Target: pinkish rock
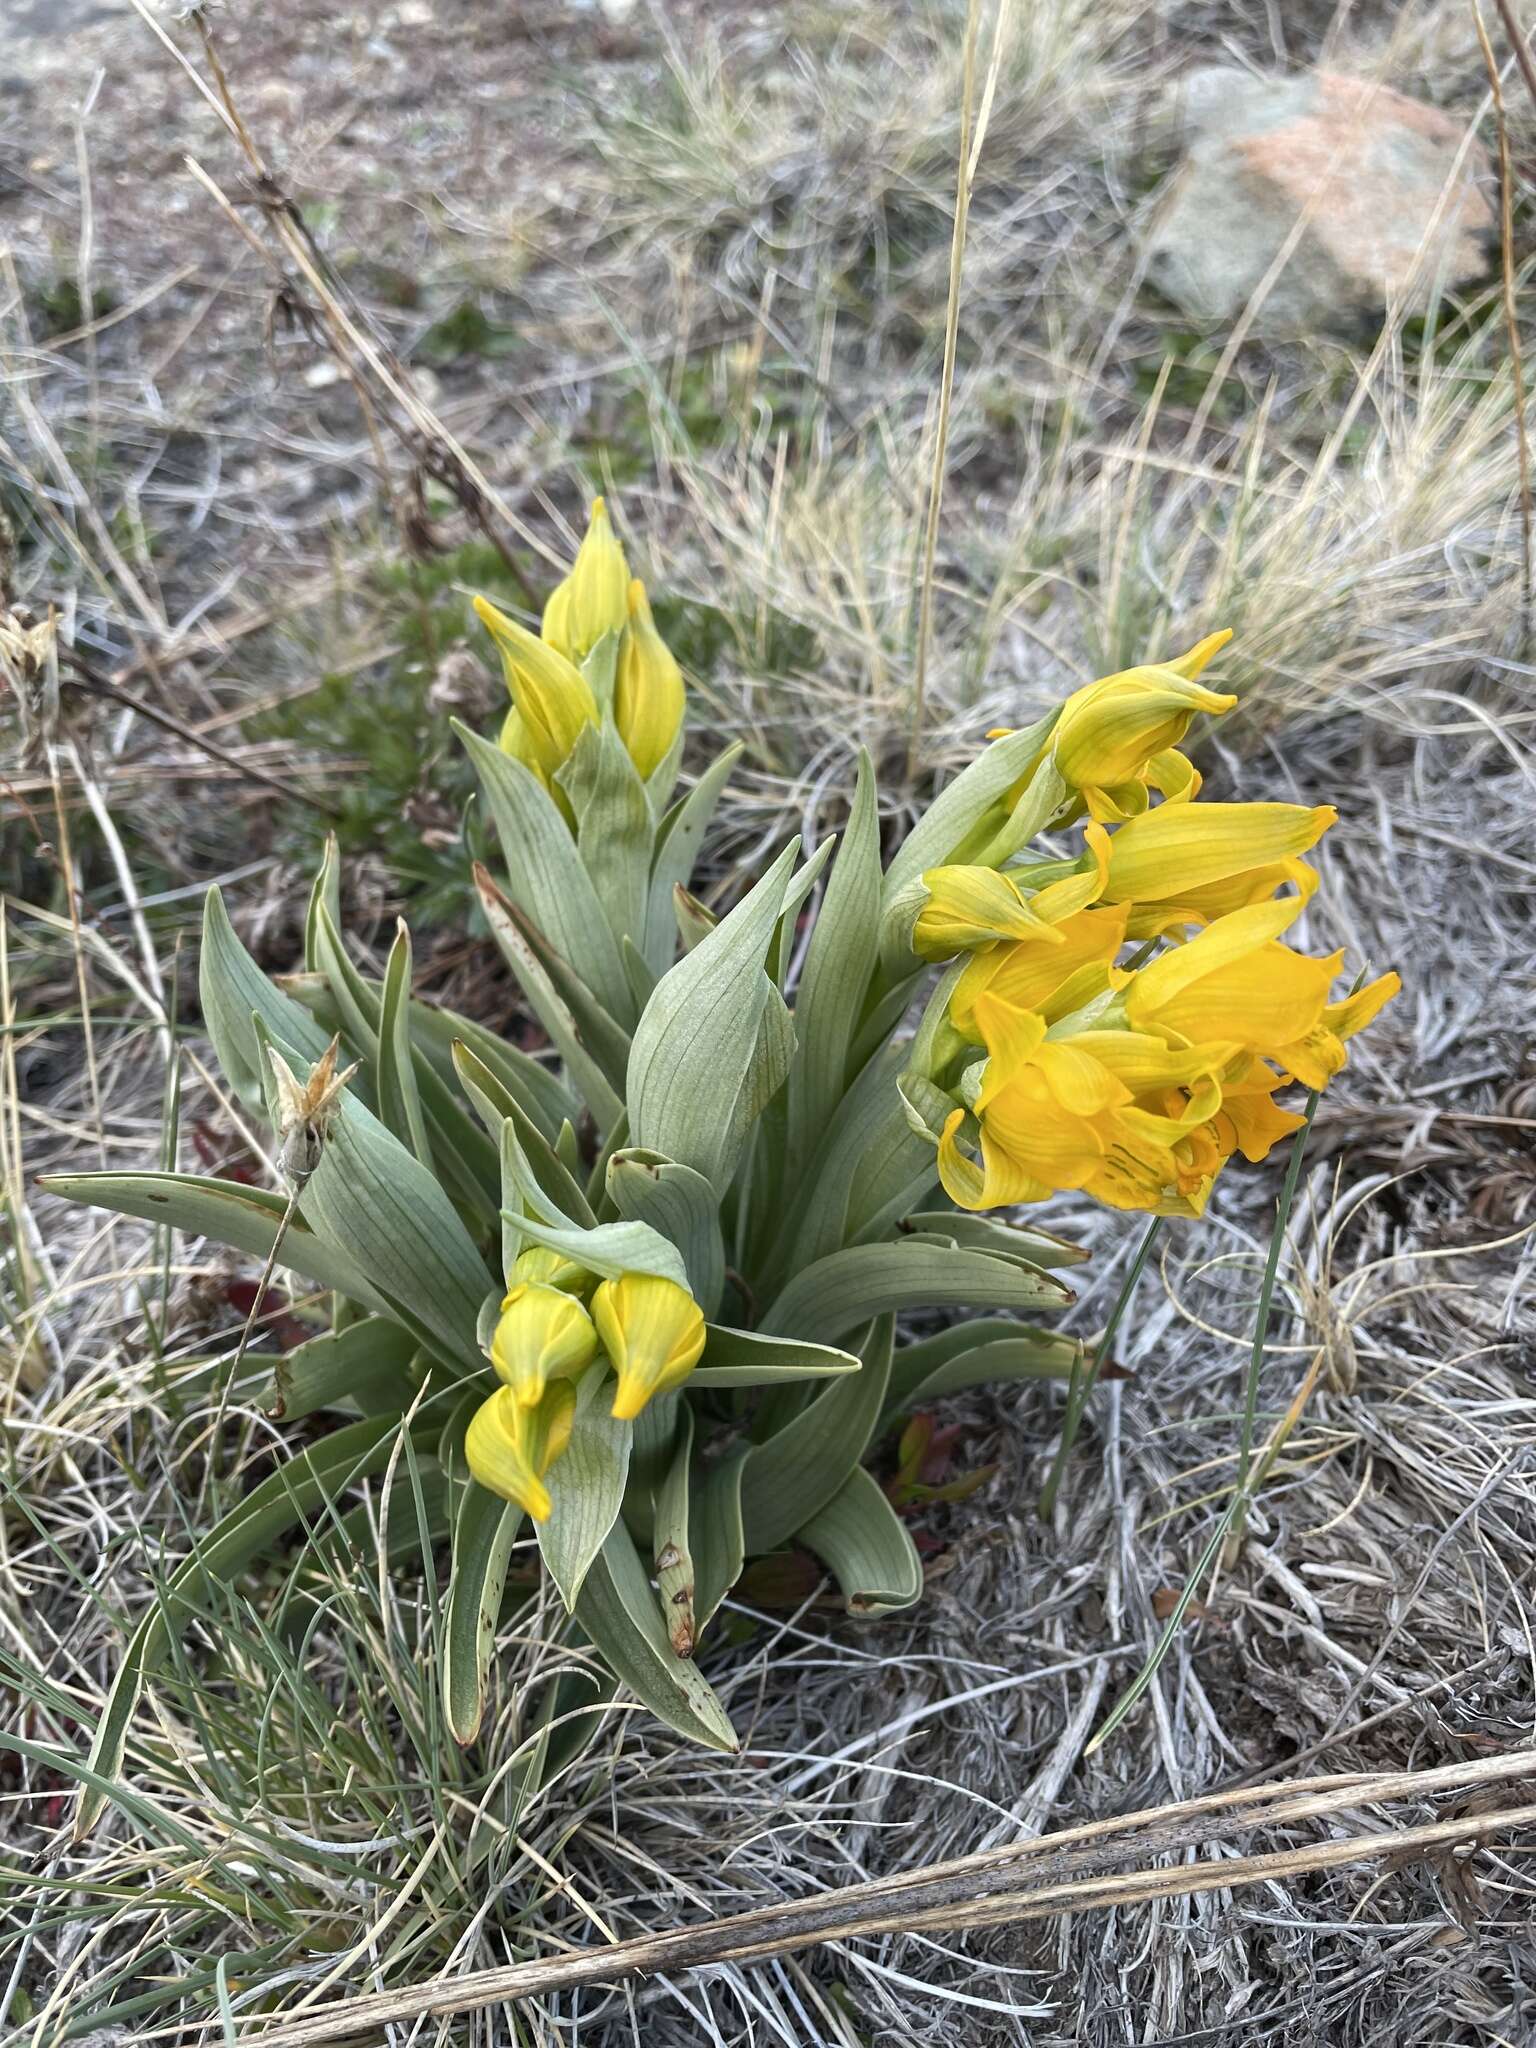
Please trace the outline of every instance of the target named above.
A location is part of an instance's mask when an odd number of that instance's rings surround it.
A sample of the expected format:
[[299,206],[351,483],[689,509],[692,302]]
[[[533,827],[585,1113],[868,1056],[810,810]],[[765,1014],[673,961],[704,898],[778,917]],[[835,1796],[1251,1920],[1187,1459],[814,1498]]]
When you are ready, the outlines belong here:
[[[1193,73],[1182,83],[1180,115],[1188,149],[1154,213],[1144,243],[1148,277],[1196,320],[1229,323],[1263,290],[1255,327],[1264,332],[1305,331],[1393,308],[1422,312],[1436,291],[1477,279],[1487,270],[1496,231],[1488,156],[1455,118],[1372,81],[1326,72],[1277,81],[1218,66]],[[1268,288],[1263,285],[1289,242],[1289,252]]]

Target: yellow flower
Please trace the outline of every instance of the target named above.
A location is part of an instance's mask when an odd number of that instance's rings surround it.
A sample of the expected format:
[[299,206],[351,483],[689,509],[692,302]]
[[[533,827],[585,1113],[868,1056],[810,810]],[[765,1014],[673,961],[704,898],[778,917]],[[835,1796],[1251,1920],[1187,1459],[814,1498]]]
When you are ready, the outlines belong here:
[[514,1287],[507,1295],[491,1343],[491,1360],[499,1378],[514,1391],[521,1405],[534,1406],[543,1398],[548,1381],[578,1378],[597,1354],[597,1334],[586,1308],[572,1294],[538,1281],[527,1281]]
[[1039,935],[994,949],[971,960],[957,982],[949,1005],[949,1021],[960,1034],[977,1044],[987,1044],[1006,1027],[1007,1018],[1037,1013],[1050,1025],[1110,988],[1117,974],[1111,965],[1124,940],[1128,913],[1126,905],[1082,911],[1053,927],[1059,943],[1041,942]]
[[1319,1024],[1294,1040],[1274,1046],[1269,1054],[1287,1074],[1310,1088],[1323,1088],[1346,1064],[1345,1041],[1367,1025],[1401,990],[1400,976],[1390,971],[1339,1002],[1326,1004]]
[[1126,1019],[1133,1029],[1179,1034],[1185,1041],[1229,1041],[1236,1049],[1262,1053],[1304,1041],[1319,1026],[1342,955],[1314,960],[1275,942],[1302,908],[1297,898],[1240,909],[1216,920],[1186,944],[1161,955],[1134,975],[1124,997]]
[[591,504],[588,527],[571,571],[551,593],[542,618],[542,639],[573,663],[579,665],[606,634],[623,632],[628,616],[628,570],[622,547],[611,527],[604,498],[598,496]]
[[1189,925],[1203,926],[1234,910],[1268,900],[1289,883],[1296,889],[1298,902],[1306,903],[1320,884],[1317,870],[1299,859],[1290,858],[1246,869],[1221,881],[1178,890],[1173,898],[1132,904],[1125,936],[1133,942],[1181,932]]
[[686,1287],[660,1276],[632,1272],[601,1283],[592,1300],[592,1318],[618,1379],[611,1413],[617,1419],[634,1419],[654,1394],[670,1391],[685,1381],[704,1350],[706,1331],[704,1316]]
[[1183,904],[1192,893],[1291,859],[1311,848],[1338,819],[1333,806],[1310,807],[1280,803],[1165,804],[1128,822],[1110,835],[1104,901],[1141,903],[1170,899]]
[[1033,938],[1051,948],[1062,945],[1061,933],[1040,917],[1009,875],[985,867],[955,866],[930,869],[921,878],[929,897],[916,918],[912,939],[913,950],[922,958],[937,961],[992,945],[1000,940]]
[[553,1382],[537,1406],[524,1406],[511,1387],[501,1387],[476,1410],[465,1436],[465,1454],[472,1476],[480,1485],[523,1508],[536,1521],[547,1520],[553,1505],[543,1478],[569,1445],[577,1393],[571,1380]]
[[510,746],[505,728],[501,740],[505,750],[528,762],[547,782],[568,758],[584,726],[599,724],[598,708],[591,689],[579,670],[562,654],[498,610],[485,597],[474,598],[474,610],[495,639],[503,661],[506,682],[521,722]]
[[685,713],[685,691],[680,668],[656,628],[642,581],[635,579],[628,585],[628,624],[619,652],[615,678],[614,715],[618,731],[642,779],[649,777],[670,753]]

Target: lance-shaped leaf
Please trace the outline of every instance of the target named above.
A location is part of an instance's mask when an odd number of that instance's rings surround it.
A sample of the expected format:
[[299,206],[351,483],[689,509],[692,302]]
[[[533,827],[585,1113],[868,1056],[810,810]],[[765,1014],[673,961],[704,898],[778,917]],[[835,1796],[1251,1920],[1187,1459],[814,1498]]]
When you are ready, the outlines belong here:
[[419,1389],[410,1368],[419,1348],[414,1334],[383,1316],[368,1316],[339,1330],[324,1332],[275,1359],[272,1418],[293,1422],[349,1401],[364,1414],[402,1413]]
[[581,1228],[559,1209],[539,1182],[522,1150],[510,1118],[502,1127],[503,1167],[516,1188],[519,1208],[503,1210],[504,1222],[518,1235],[564,1255],[602,1278],[616,1278],[627,1272],[651,1273],[687,1287],[687,1272],[680,1251],[649,1224],[636,1219]]
[[861,1361],[856,1354],[830,1346],[710,1323],[703,1356],[686,1383],[691,1388],[762,1386],[834,1377],[861,1370]]
[[653,1589],[628,1529],[618,1521],[587,1575],[575,1614],[610,1667],[648,1709],[674,1731],[714,1749],[732,1753],[737,1747],[736,1735],[716,1695],[691,1660],[677,1656],[662,1625]]
[[900,891],[926,871],[950,861],[966,839],[1029,769],[1059,715],[1054,711],[1031,726],[992,743],[934,799],[896,853],[886,873],[882,901],[887,911]]
[[401,918],[386,965],[380,1005],[378,1072],[377,1082],[380,1118],[424,1165],[431,1166],[433,1157],[422,1107],[411,1043],[409,1001],[412,976],[412,956],[409,930]]
[[455,1082],[453,1047],[462,1043],[490,1070],[517,1101],[547,1140],[553,1141],[563,1122],[579,1114],[579,1105],[551,1067],[503,1040],[485,1026],[454,1011],[414,1000],[409,1004],[413,1043],[428,1057],[446,1086]]
[[1083,1351],[1079,1340],[1065,1334],[1033,1329],[999,1318],[979,1318],[952,1326],[934,1336],[896,1350],[886,1400],[886,1417],[970,1386],[1026,1378],[1069,1378]]
[[244,1107],[264,1115],[268,1076],[253,1017],[259,1016],[273,1035],[313,1062],[323,1053],[329,1036],[296,1002],[275,987],[234,933],[218,889],[210,888],[205,898],[199,972],[202,1015],[224,1074]]
[[629,1470],[633,1423],[616,1420],[608,1413],[613,1383],[599,1366],[588,1370],[578,1383],[576,1408],[570,1439],[550,1477],[551,1515],[535,1526],[541,1554],[568,1608],[573,1609],[586,1575],[619,1515]]
[[916,1307],[1037,1309],[1069,1305],[1074,1295],[1052,1278],[991,1254],[908,1239],[892,1243],[855,1246],[829,1255],[797,1274],[775,1299],[762,1324],[769,1333],[797,1332],[828,1342],[886,1309],[899,1311]]
[[470,1480],[461,1490],[453,1525],[452,1564],[444,1616],[442,1646],[442,1682],[445,1717],[454,1740],[464,1747],[476,1740],[484,1717],[490,1664],[511,1553],[523,1518],[523,1510]]
[[705,1475],[702,1485],[696,1488],[690,1506],[690,1537],[695,1569],[694,1618],[696,1636],[701,1635],[740,1576],[746,1552],[742,1515],[741,1487],[747,1452],[736,1450],[714,1464]]
[[507,867],[510,897],[612,1015],[623,1021],[630,1012],[628,985],[616,941],[605,912],[559,808],[535,775],[523,764],[455,720],[455,728],[469,752],[491,808]]
[[626,1093],[633,1144],[694,1168],[722,1195],[728,1186],[750,1126],[784,1079],[794,1040],[783,1001],[763,965],[776,926],[797,848],[792,844],[729,916],[661,979],[636,1029],[629,1061]]
[[477,893],[491,933],[546,1033],[559,1052],[572,1082],[599,1125],[608,1129],[623,1113],[622,1093],[608,1080],[600,1060],[584,1041],[576,1018],[567,1006],[533,948],[527,942],[509,903],[486,870],[477,863],[472,870]]
[[511,1121],[523,1158],[548,1197],[565,1218],[580,1225],[594,1222],[585,1194],[555,1150],[504,1083],[475,1053],[462,1044],[455,1046],[455,1067],[463,1088],[499,1145],[502,1124]]
[[477,1215],[490,1217],[496,1181],[494,1150],[426,1060],[417,1061],[409,1037],[409,1019],[403,1012],[409,986],[410,959],[408,942],[397,941],[390,958],[395,979],[392,1014],[386,1026],[385,1005],[389,987],[372,984],[357,969],[325,904],[318,906],[314,919],[314,951],[340,1018],[340,1029],[358,1054],[373,1062],[377,1077],[376,1104],[380,1120]]
[[[394,1452],[401,1427],[397,1418],[372,1418],[339,1429],[291,1459],[252,1490],[201,1543],[193,1556],[175,1573],[134,1631],[109,1691],[90,1751],[89,1766],[100,1780],[118,1776],[131,1718],[145,1681],[163,1659],[172,1637],[196,1617],[198,1593],[208,1579],[227,1581],[265,1551],[281,1535],[336,1500],[351,1483],[384,1469]],[[83,1839],[95,1825],[106,1799],[105,1791],[86,1787],[76,1816],[75,1839]]]
[[478,1371],[484,1366],[474,1338],[488,1270],[439,1182],[360,1102],[345,1094],[315,1170],[303,1193],[304,1214],[316,1232],[364,1270],[374,1291],[392,1305],[394,1317],[416,1331],[438,1356]]
[[664,976],[675,954],[674,890],[688,881],[719,797],[744,748],[738,741],[721,753],[705,770],[694,787],[667,812],[658,829],[649,882],[645,930],[641,949],[652,971]]
[[912,1133],[897,1083],[904,1055],[900,1047],[882,1047],[860,1072],[827,1125],[820,1144],[790,1194],[789,1213],[769,1265],[774,1273],[804,1267],[851,1242],[876,1219],[888,1231],[937,1178],[935,1146]]
[[883,1404],[891,1364],[894,1318],[882,1314],[861,1343],[862,1370],[836,1380],[770,1437],[747,1452],[740,1478],[740,1508],[747,1552],[754,1553],[774,1548],[825,1508],[863,1456]]
[[556,779],[568,794],[577,820],[577,847],[622,958],[624,940],[642,941],[654,828],[645,788],[615,726],[605,723],[602,727],[585,726]]
[[670,1463],[653,1495],[653,1558],[662,1623],[676,1656],[692,1656],[697,1634],[694,1606],[695,1572],[690,1539],[690,1493],[693,1428],[691,1412],[684,1403]]
[[725,1260],[717,1197],[707,1180],[692,1168],[653,1153],[627,1147],[610,1157],[605,1185],[622,1217],[646,1221],[678,1248],[686,1267],[690,1289],[707,1316],[717,1310],[724,1284]]
[[963,1246],[1019,1258],[1043,1269],[1060,1268],[1083,1264],[1091,1255],[1086,1248],[1035,1227],[1020,1228],[997,1217],[950,1209],[913,1212],[906,1219],[907,1226],[914,1231],[950,1237]]
[[872,1475],[860,1465],[851,1472],[831,1500],[796,1532],[796,1541],[814,1553],[834,1573],[850,1614],[872,1616],[911,1606],[921,1595],[923,1580],[921,1563],[909,1532]]
[[[51,1193],[203,1237],[264,1261],[270,1255],[288,1206],[285,1196],[247,1184],[181,1173],[96,1171],[83,1173],[41,1176],[40,1184]],[[361,1265],[343,1250],[320,1236],[296,1213],[283,1234],[277,1266],[375,1309],[386,1310],[387,1297],[375,1289]]]
[[802,1162],[815,1150],[848,1085],[850,1055],[877,959],[881,883],[879,831],[873,771],[867,752],[861,749],[853,804],[819,908],[794,1006],[798,1051],[790,1082],[790,1158]]

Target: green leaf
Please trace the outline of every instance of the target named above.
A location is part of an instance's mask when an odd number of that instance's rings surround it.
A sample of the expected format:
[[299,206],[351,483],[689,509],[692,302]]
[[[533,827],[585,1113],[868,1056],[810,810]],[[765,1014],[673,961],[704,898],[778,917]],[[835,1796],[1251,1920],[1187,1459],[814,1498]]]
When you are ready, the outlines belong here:
[[877,1615],[908,1607],[920,1597],[923,1584],[922,1566],[910,1534],[873,1476],[858,1465],[827,1504],[796,1532],[796,1541],[818,1556],[836,1577],[850,1615]]
[[860,1245],[831,1254],[799,1272],[778,1295],[761,1324],[771,1333],[799,1332],[827,1342],[886,1309],[897,1311],[918,1307],[1039,1309],[1069,1305],[1073,1294],[1049,1277],[987,1253],[926,1243],[909,1237],[892,1243]]
[[513,908],[484,868],[476,863],[473,874],[479,900],[492,935],[549,1038],[556,1047],[577,1090],[601,1128],[610,1128],[625,1111],[621,1094],[609,1083],[600,1063],[583,1041],[576,1021],[532,947],[525,940],[513,914]]
[[380,1011],[378,1077],[380,1120],[430,1169],[433,1157],[422,1109],[413,1056],[410,1027],[409,998],[412,979],[412,957],[409,933],[403,919],[397,921],[397,934],[386,965]]
[[503,1160],[518,1195],[518,1207],[503,1209],[503,1219],[513,1233],[566,1255],[600,1277],[615,1278],[625,1272],[651,1273],[687,1286],[687,1272],[680,1251],[643,1220],[608,1223],[586,1228],[571,1223],[540,1185],[519,1144],[510,1118],[502,1127]]
[[855,1354],[828,1346],[710,1323],[702,1358],[687,1382],[689,1387],[749,1387],[837,1376],[860,1371],[862,1362]]
[[693,1436],[692,1413],[684,1403],[671,1461],[654,1495],[653,1530],[653,1558],[662,1623],[675,1655],[689,1657],[695,1648],[697,1630],[694,1609],[695,1573],[689,1534],[690,1485]]
[[749,1128],[783,1078],[793,1040],[783,1000],[762,966],[781,910],[797,847],[792,844],[729,916],[661,979],[636,1029],[628,1066],[626,1096],[634,1145],[695,1168],[723,1195],[730,1181]]
[[862,1370],[834,1381],[771,1437],[747,1451],[741,1474],[740,1503],[746,1550],[753,1554],[772,1549],[821,1512],[862,1459],[882,1407],[891,1365],[894,1318],[882,1314],[861,1343]]
[[535,1525],[541,1555],[568,1608],[574,1611],[583,1582],[620,1513],[629,1470],[633,1425],[608,1414],[613,1384],[600,1365],[584,1374],[578,1385],[576,1410],[569,1444],[552,1473],[549,1488],[552,1504],[551,1516]]
[[[1054,711],[1031,726],[992,743],[937,796],[903,842],[887,870],[882,895],[882,911],[888,911],[901,889],[931,868],[948,863],[985,817],[1025,774],[1049,734],[1057,715]],[[900,952],[886,966],[898,971],[907,964]]]
[[340,856],[337,835],[332,831],[326,837],[320,866],[313,883],[307,905],[304,938],[304,956],[306,968],[312,973],[319,973],[318,944],[319,917],[322,911],[328,912],[333,926],[339,929],[341,924],[340,878]]
[[324,1332],[275,1359],[273,1418],[292,1423],[348,1400],[362,1407],[364,1413],[402,1413],[417,1392],[419,1383],[409,1370],[419,1347],[413,1333],[383,1316],[370,1316],[336,1331]]
[[653,1153],[630,1148],[616,1152],[608,1162],[606,1187],[622,1217],[646,1221],[677,1247],[682,1256],[693,1295],[708,1317],[717,1310],[724,1286],[725,1262],[718,1201],[708,1181],[693,1169]]
[[881,885],[879,828],[873,770],[866,750],[860,751],[854,800],[817,917],[793,1009],[799,1050],[790,1084],[790,1157],[802,1161],[815,1151],[847,1088],[850,1054],[878,955],[878,931]]
[[[177,1172],[93,1172],[42,1176],[40,1184],[53,1194],[207,1238],[264,1261],[269,1256],[288,1203],[282,1195],[243,1183]],[[317,1236],[306,1220],[296,1214],[285,1231],[277,1265],[327,1289],[338,1291],[373,1309],[385,1310],[387,1298],[373,1286],[360,1264],[342,1249]]]
[[1024,1260],[1039,1268],[1059,1268],[1083,1264],[1091,1255],[1087,1249],[1037,1228],[1019,1228],[996,1217],[949,1209],[914,1212],[905,1219],[908,1226],[915,1231],[950,1237],[966,1248],[985,1250]]
[[270,1031],[313,1063],[325,1049],[328,1037],[298,1004],[276,988],[235,935],[218,889],[212,887],[205,896],[200,966],[200,998],[203,1017],[222,1070],[245,1109],[265,1115],[267,1074],[252,1017],[259,1015]]
[[563,1122],[579,1113],[579,1106],[552,1068],[507,1042],[483,1025],[453,1011],[413,1000],[409,1007],[413,1041],[447,1087],[455,1081],[453,1046],[462,1043],[493,1073],[547,1140],[552,1142]]
[[586,1578],[576,1609],[577,1618],[615,1674],[656,1717],[680,1734],[716,1750],[732,1753],[738,1747],[735,1733],[716,1695],[691,1660],[677,1657],[663,1628],[652,1586],[623,1520],[616,1523]]
[[837,1250],[883,1216],[887,1228],[905,1214],[913,1198],[920,1199],[937,1176],[935,1146],[913,1135],[896,1081],[905,1054],[901,1047],[885,1046],[867,1063],[841,1102],[816,1153],[802,1175],[803,1195],[795,1202],[771,1264],[772,1271],[803,1268]]
[[1031,1329],[1002,1319],[984,1318],[957,1324],[934,1337],[903,1347],[896,1352],[886,1402],[888,1416],[973,1385],[1026,1378],[1069,1378],[1083,1351],[1079,1340],[1064,1334]]
[[303,1195],[304,1214],[317,1233],[365,1271],[375,1292],[393,1306],[394,1317],[416,1331],[437,1355],[478,1372],[484,1368],[475,1340],[476,1323],[489,1278],[487,1267],[438,1180],[351,1095],[344,1095],[320,1159]]
[[[295,1456],[251,1491],[215,1528],[173,1576],[135,1630],[113,1680],[91,1748],[89,1766],[101,1779],[112,1780],[120,1771],[129,1725],[144,1683],[163,1658],[175,1630],[180,1631],[197,1615],[196,1592],[210,1579],[226,1581],[263,1553],[277,1537],[306,1520],[316,1509],[334,1502],[349,1485],[386,1467],[401,1433],[398,1418],[372,1418],[341,1428]],[[108,1795],[90,1787],[83,1793],[75,1824],[75,1840],[82,1840],[94,1826]]]
[[475,1053],[462,1044],[455,1047],[455,1067],[464,1090],[499,1144],[502,1123],[511,1121],[523,1157],[545,1194],[567,1220],[582,1225],[595,1221],[583,1191],[540,1130],[502,1080]]
[[485,1710],[489,1669],[511,1553],[523,1519],[523,1510],[470,1480],[460,1494],[453,1527],[452,1565],[445,1610],[442,1643],[442,1679],[445,1716],[454,1741],[466,1747],[478,1737]]
[[710,1468],[690,1503],[690,1531],[695,1569],[694,1613],[696,1636],[702,1633],[741,1574],[745,1553],[741,1487],[747,1452],[736,1450]]
[[621,1020],[631,1014],[628,984],[612,929],[565,821],[552,797],[527,767],[455,720],[455,729],[468,750],[489,803],[506,863],[510,898],[609,1011]]
[[672,962],[676,946],[674,919],[674,890],[688,881],[720,795],[744,749],[739,741],[726,749],[704,770],[695,786],[668,811],[657,832],[648,892],[645,930],[641,949],[654,973],[664,977]]
[[[577,818],[577,848],[622,956],[624,940],[643,940],[654,826],[645,788],[615,726],[607,722],[600,728],[585,726],[574,749],[556,777],[569,797]],[[637,1005],[624,1014],[637,1014]]]
[[517,932],[574,1022],[584,1046],[597,1062],[611,1086],[619,1090],[623,1087],[631,1041],[628,1030],[621,1025],[568,963],[515,904],[506,901],[505,908]]

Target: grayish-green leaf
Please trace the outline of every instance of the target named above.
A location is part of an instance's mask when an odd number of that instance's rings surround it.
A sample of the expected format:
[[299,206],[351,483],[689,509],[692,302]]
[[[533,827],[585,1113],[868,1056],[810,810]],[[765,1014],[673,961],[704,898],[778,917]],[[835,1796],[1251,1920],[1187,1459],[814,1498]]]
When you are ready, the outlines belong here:
[[574,1609],[583,1582],[620,1512],[630,1462],[632,1423],[615,1419],[608,1413],[613,1383],[599,1366],[588,1370],[578,1384],[576,1410],[569,1444],[550,1476],[551,1515],[535,1526],[541,1554],[568,1608]]
[[824,1562],[836,1577],[849,1614],[872,1616],[911,1606],[921,1595],[923,1580],[921,1563],[909,1532],[870,1472],[857,1465],[828,1503],[796,1532],[796,1540]]
[[[243,1183],[181,1173],[100,1171],[43,1176],[40,1184],[53,1194],[207,1238],[262,1260],[269,1255],[288,1205],[284,1196]],[[385,1310],[386,1301],[354,1258],[318,1235],[299,1214],[294,1216],[284,1234],[277,1265],[327,1289],[340,1291],[372,1309]]]
[[410,1369],[418,1347],[413,1333],[383,1316],[370,1316],[334,1331],[325,1332],[278,1356],[274,1363],[274,1417],[291,1423],[349,1400],[366,1413],[400,1412],[409,1405],[419,1386]]
[[854,797],[847,824],[817,916],[794,1006],[798,1052],[790,1084],[790,1157],[804,1161],[814,1152],[847,1087],[851,1051],[878,954],[878,927],[881,886],[879,831],[873,771],[867,752],[861,749]]
[[616,1523],[586,1578],[576,1609],[577,1618],[612,1669],[645,1706],[675,1732],[728,1754],[737,1748],[736,1735],[716,1695],[691,1660],[677,1657],[663,1629],[653,1589],[630,1534],[622,1521]]
[[523,1157],[544,1191],[566,1219],[576,1224],[590,1224],[594,1219],[584,1193],[550,1143],[504,1083],[468,1046],[455,1047],[455,1068],[463,1088],[499,1145],[502,1123],[511,1121]]
[[328,1036],[297,1003],[277,989],[257,965],[233,931],[219,891],[213,887],[206,895],[200,961],[200,993],[202,1013],[223,1072],[245,1109],[265,1115],[267,1075],[252,1018],[258,1014],[273,1033],[312,1062],[324,1051]]
[[652,1544],[662,1624],[676,1656],[692,1656],[697,1635],[694,1609],[695,1573],[690,1540],[690,1493],[693,1434],[692,1413],[684,1403],[670,1463],[654,1493]]
[[1083,1351],[1079,1340],[1064,1334],[1033,1329],[1001,1319],[983,1318],[954,1325],[934,1337],[897,1350],[885,1407],[887,1416],[971,1386],[1027,1378],[1069,1378]]
[[702,1358],[687,1382],[690,1387],[751,1387],[832,1377],[860,1371],[862,1362],[855,1354],[826,1345],[710,1323]]
[[412,956],[409,932],[403,920],[397,920],[397,934],[386,964],[380,1008],[378,1086],[380,1118],[425,1166],[432,1166],[432,1153],[421,1104],[411,1040],[409,1001],[412,978]]
[[629,991],[618,948],[605,911],[558,807],[536,776],[523,764],[457,721],[454,726],[469,752],[492,811],[507,868],[509,894],[547,941],[614,1016],[623,1019],[628,1012]]
[[662,977],[635,1032],[628,1068],[627,1095],[633,1143],[695,1168],[722,1194],[728,1185],[750,1125],[783,1076],[793,1039],[781,997],[762,966],[779,915],[797,848],[792,844],[747,896],[696,949]]
[[643,952],[654,973],[665,976],[676,948],[674,924],[674,889],[688,881],[718,799],[744,749],[739,741],[726,749],[706,768],[693,788],[668,811],[658,829],[649,885]]
[[646,790],[615,726],[606,722],[601,728],[585,727],[557,778],[569,797],[578,822],[577,847],[622,958],[624,940],[643,940],[654,827]]
[[894,1318],[882,1314],[859,1346],[863,1363],[861,1371],[832,1381],[826,1389],[769,1438],[747,1451],[741,1474],[740,1503],[747,1552],[754,1553],[772,1549],[821,1512],[862,1458],[883,1405],[891,1365]]
[[998,1217],[950,1209],[935,1209],[912,1213],[905,1219],[912,1230],[952,1237],[963,1246],[1018,1257],[1045,1269],[1069,1267],[1084,1263],[1091,1256],[1087,1249],[1036,1227],[1017,1227]]
[[856,1246],[833,1253],[799,1272],[777,1296],[761,1324],[770,1333],[796,1332],[828,1342],[886,1309],[899,1311],[916,1307],[1041,1309],[1067,1306],[1074,1296],[1053,1279],[987,1253],[923,1243],[909,1238],[890,1243]]
[[629,1148],[614,1153],[608,1164],[606,1186],[621,1216],[649,1223],[679,1249],[685,1265],[691,1290],[707,1317],[716,1311],[724,1287],[725,1261],[717,1198],[708,1181],[693,1169],[655,1154]]
[[470,1480],[461,1491],[453,1526],[452,1565],[444,1616],[441,1654],[444,1711],[451,1735],[465,1747],[476,1739],[484,1717],[489,1669],[510,1557],[523,1517],[523,1510]]

